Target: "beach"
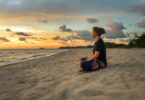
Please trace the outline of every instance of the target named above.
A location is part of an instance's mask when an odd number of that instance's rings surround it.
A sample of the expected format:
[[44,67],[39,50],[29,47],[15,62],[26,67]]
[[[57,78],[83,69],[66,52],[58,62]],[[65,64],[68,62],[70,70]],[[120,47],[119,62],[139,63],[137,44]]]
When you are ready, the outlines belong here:
[[145,96],[145,49],[140,49],[136,48],[132,49],[123,49],[119,48],[109,49],[107,47],[107,57],[108,67],[97,71],[91,72],[78,72],[80,66],[79,63],[81,57],[88,57],[92,55],[92,47],[87,49],[71,49],[65,52],[61,52],[57,54],[46,57],[20,62],[13,64],[5,65],[0,67],[0,100],[144,100]]

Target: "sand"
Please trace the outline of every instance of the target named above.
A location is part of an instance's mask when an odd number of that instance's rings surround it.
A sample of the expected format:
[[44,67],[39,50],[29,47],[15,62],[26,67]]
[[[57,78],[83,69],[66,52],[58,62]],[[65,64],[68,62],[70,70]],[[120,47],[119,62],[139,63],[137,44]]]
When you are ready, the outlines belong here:
[[48,57],[41,58],[9,65],[4,66],[0,67],[0,100],[144,100],[145,98],[145,49],[107,49],[108,68],[107,68],[92,72],[78,72],[79,68],[79,63],[80,57],[83,57],[92,55],[92,49],[71,49],[71,50],[64,52]]

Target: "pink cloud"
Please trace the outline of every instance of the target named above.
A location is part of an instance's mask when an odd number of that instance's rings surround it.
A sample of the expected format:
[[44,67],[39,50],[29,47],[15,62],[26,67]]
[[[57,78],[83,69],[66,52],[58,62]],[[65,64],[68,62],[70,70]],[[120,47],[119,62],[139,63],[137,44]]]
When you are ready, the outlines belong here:
[[137,23],[138,27],[143,28],[145,28],[145,19]]

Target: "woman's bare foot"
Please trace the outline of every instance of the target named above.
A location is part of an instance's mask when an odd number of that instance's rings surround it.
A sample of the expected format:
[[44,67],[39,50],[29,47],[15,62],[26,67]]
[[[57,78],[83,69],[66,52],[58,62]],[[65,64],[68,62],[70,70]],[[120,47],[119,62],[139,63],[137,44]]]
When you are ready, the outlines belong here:
[[83,72],[84,70],[82,68],[78,71],[80,72]]

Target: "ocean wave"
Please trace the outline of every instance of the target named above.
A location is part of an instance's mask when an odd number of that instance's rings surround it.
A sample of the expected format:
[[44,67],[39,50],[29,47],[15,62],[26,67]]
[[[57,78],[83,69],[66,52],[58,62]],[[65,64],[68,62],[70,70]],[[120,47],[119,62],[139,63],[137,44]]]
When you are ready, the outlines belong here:
[[18,59],[21,60],[25,60],[29,58],[20,58],[22,59]]
[[42,55],[34,55],[30,57],[33,57],[44,56],[44,54]]
[[33,59],[36,59],[44,57],[49,56],[62,52],[66,51],[68,50],[59,50],[55,49],[57,50],[47,50],[46,52],[46,50],[42,52],[42,51],[35,50],[34,49],[33,54],[28,54],[28,50],[27,53],[25,49],[25,51],[23,50],[22,49],[20,53],[20,50],[16,51],[18,50],[15,50],[15,54],[11,55],[7,55],[11,53],[8,52],[13,52],[11,50],[7,51],[7,53],[4,52],[6,51],[0,51],[5,53],[4,57],[3,55],[0,55],[1,59],[0,57],[0,66],[14,63],[25,61]]

